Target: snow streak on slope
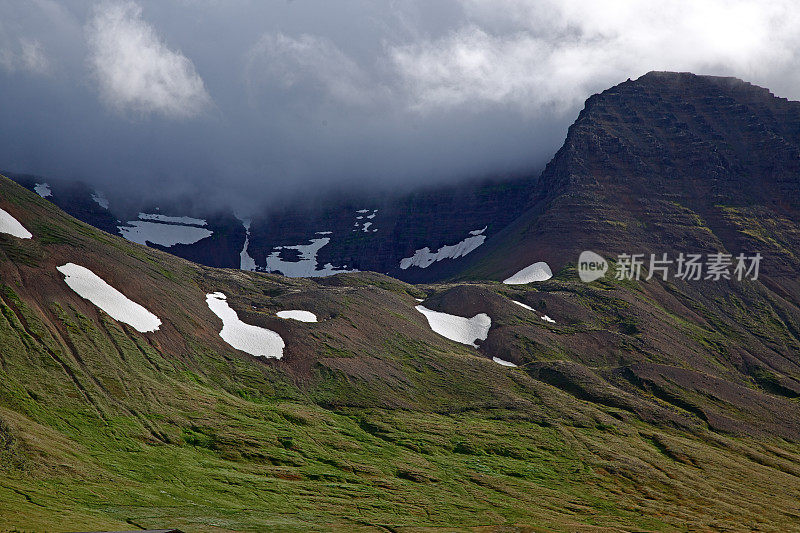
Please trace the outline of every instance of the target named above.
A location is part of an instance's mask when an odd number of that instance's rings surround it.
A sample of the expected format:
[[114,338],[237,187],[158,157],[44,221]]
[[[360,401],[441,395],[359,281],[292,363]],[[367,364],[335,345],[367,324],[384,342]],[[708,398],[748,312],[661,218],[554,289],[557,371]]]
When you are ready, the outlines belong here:
[[92,200],[96,202],[99,206],[105,209],[109,209],[109,201],[101,191],[95,191],[91,196]]
[[15,218],[9,213],[2,209],[0,209],[0,232],[24,239],[28,239],[32,238],[32,234]]
[[298,310],[286,310],[284,311],[280,311],[275,314],[280,318],[287,319],[292,319],[297,320],[303,322],[319,322],[315,314],[308,311]]
[[[330,242],[330,238],[326,237],[311,240],[309,245],[280,246],[274,248],[272,252],[266,259],[266,272],[278,272],[288,277],[322,277],[345,272],[353,272],[356,270],[337,269],[328,263],[318,270],[317,259],[317,254],[319,250]],[[296,250],[300,252],[300,260],[295,262],[289,261],[285,261],[280,258],[280,251],[284,249],[289,250]]]
[[531,311],[535,311],[533,308],[528,305],[521,302],[514,300],[510,300],[514,303],[526,309]]
[[198,227],[136,220],[128,222],[129,226],[117,226],[123,237],[133,242],[146,245],[148,243],[169,247],[178,244],[193,244],[207,237],[211,236],[213,232],[207,229]]
[[431,310],[423,306],[419,305],[414,308],[425,315],[432,330],[437,333],[453,341],[476,347],[477,347],[476,340],[486,340],[491,325],[491,318],[484,313],[478,314],[471,318],[467,318]]
[[492,359],[494,362],[499,364],[503,366],[512,367],[516,367],[519,366],[513,363],[502,359],[498,357],[493,357]]
[[128,324],[140,332],[150,332],[158,330],[162,320],[139,304],[132,301],[93,272],[85,267],[71,263],[57,267],[58,271],[65,275],[65,283],[81,297],[86,299],[116,320]]
[[34,187],[35,192],[40,196],[44,198],[52,196],[52,192],[48,183],[36,183]]
[[246,235],[242,251],[240,253],[240,269],[247,271],[256,271],[256,264],[254,258],[251,257],[248,252],[251,222],[251,219],[241,219],[246,232]]
[[546,262],[537,262],[521,270],[512,276],[503,281],[504,284],[527,284],[527,283],[544,281],[552,278],[552,272],[549,266]]
[[234,348],[252,355],[281,359],[285,345],[283,340],[279,334],[268,329],[244,323],[238,317],[237,313],[228,305],[226,296],[220,292],[206,294],[206,299],[209,309],[223,321],[223,327],[219,334],[224,341]]
[[426,247],[416,250],[414,256],[401,259],[400,264],[400,268],[405,270],[412,266],[416,266],[420,268],[426,268],[435,262],[445,259],[452,259],[464,256],[483,244],[486,238],[483,234],[487,227],[482,228],[484,229],[471,231],[470,236],[459,242],[454,245],[446,245],[441,247],[435,252],[431,252],[430,248]]

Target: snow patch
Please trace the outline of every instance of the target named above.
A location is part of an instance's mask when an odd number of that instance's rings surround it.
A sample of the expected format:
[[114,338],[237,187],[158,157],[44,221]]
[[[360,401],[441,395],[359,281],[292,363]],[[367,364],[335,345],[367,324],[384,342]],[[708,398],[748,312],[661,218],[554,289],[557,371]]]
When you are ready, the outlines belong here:
[[251,222],[251,219],[242,219],[242,224],[246,231],[246,235],[242,251],[240,253],[240,269],[247,271],[256,271],[256,264],[254,258],[251,257],[248,252]]
[[371,214],[367,216],[364,215],[371,211],[368,209],[363,209],[356,211],[359,215],[355,217],[354,229],[352,231],[357,231],[360,229],[365,232],[376,232],[378,228],[369,229],[374,224],[370,221],[365,221],[364,218],[369,220],[374,219],[377,214],[378,210],[376,209],[372,210]]
[[139,213],[138,217],[142,220],[151,220],[161,222],[189,225],[204,226],[207,224],[207,220],[184,216],[179,217],[173,216],[169,216],[158,214]]
[[280,359],[283,355],[284,341],[278,333],[262,327],[246,324],[239,319],[237,313],[229,305],[225,294],[218,292],[206,294],[206,301],[209,309],[223,321],[223,327],[219,334],[224,341],[234,348],[252,355],[257,356]]
[[0,209],[0,233],[4,233],[23,239],[28,239],[32,238],[32,234],[15,218],[9,213],[2,209]]
[[321,232],[317,232],[314,234],[321,235],[329,235],[333,233],[330,231],[319,231]]
[[308,311],[298,310],[286,310],[284,311],[280,311],[275,314],[280,318],[287,319],[293,319],[298,321],[311,323],[314,322],[319,322],[315,314]]
[[549,266],[546,262],[537,262],[524,268],[512,276],[503,281],[504,284],[527,284],[527,283],[544,281],[552,278],[552,272]]
[[426,268],[435,262],[447,259],[453,259],[464,256],[471,252],[484,243],[486,236],[482,234],[487,228],[485,227],[480,230],[474,230],[470,232],[471,236],[453,245],[446,245],[441,247],[435,252],[431,252],[429,247],[416,250],[413,256],[401,259],[400,264],[400,268],[405,270],[412,266],[422,268]]
[[555,320],[550,317],[547,315],[543,315],[541,318],[543,321],[551,323],[555,323]]
[[515,367],[519,366],[515,364],[497,357],[491,357],[494,362],[499,364],[503,366],[511,367]]
[[510,300],[514,303],[526,309],[531,311],[535,311],[532,307],[528,305],[521,302],[514,300]]
[[193,244],[213,234],[210,230],[193,226],[188,226],[155,222],[141,221],[128,221],[129,226],[117,226],[123,237],[130,241],[145,245],[149,243],[167,247],[179,244]]
[[42,198],[50,197],[52,196],[52,192],[48,183],[36,183],[34,187],[35,192]]
[[92,200],[98,204],[101,208],[108,209],[109,207],[109,201],[101,191],[95,191],[91,196]]
[[57,268],[65,277],[66,284],[81,297],[89,301],[117,321],[128,324],[140,332],[152,332],[158,330],[162,322],[158,317],[139,304],[132,301],[89,269],[73,263],[68,263]]
[[[311,244],[307,245],[281,246],[275,247],[270,255],[266,259],[266,272],[278,272],[288,277],[323,277],[345,272],[355,272],[355,270],[337,269],[327,262],[320,270],[317,264],[317,254],[319,250],[330,242],[330,238],[326,237],[317,239],[311,239]],[[280,249],[292,249],[300,252],[300,260],[295,262],[285,261],[280,258]]]
[[480,235],[484,232],[485,232],[488,227],[489,226],[484,226],[484,228],[480,230],[474,230],[469,232],[469,234],[475,236]]
[[477,347],[476,340],[486,340],[491,324],[491,319],[486,313],[480,313],[471,318],[467,318],[431,310],[423,306],[419,305],[414,308],[424,315],[425,315],[432,330],[437,333],[453,341],[476,347]]

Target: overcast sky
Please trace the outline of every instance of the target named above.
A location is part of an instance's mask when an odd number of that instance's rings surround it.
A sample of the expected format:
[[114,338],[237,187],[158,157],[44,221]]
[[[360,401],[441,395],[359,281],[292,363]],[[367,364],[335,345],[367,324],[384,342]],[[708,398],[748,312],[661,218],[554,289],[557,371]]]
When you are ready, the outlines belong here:
[[588,95],[651,70],[675,70],[738,76],[796,100],[800,95],[800,7],[793,1],[754,2],[718,0],[645,1],[505,0],[170,0],[104,1],[0,0],[0,169],[91,181],[103,190],[185,192],[244,206],[343,187],[396,187],[538,169],[552,156]]

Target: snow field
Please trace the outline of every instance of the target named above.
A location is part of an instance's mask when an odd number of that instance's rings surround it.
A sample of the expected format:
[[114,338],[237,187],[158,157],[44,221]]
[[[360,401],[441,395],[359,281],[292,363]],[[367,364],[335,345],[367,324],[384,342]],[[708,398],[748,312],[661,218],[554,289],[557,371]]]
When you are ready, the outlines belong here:
[[81,297],[89,301],[117,321],[128,324],[140,332],[152,332],[158,330],[162,322],[158,317],[139,304],[134,302],[87,268],[73,263],[68,263],[57,268],[65,277],[66,284]]
[[477,348],[476,340],[486,340],[491,325],[491,319],[486,313],[480,313],[471,318],[467,318],[431,310],[419,304],[415,309],[425,315],[432,330],[438,334],[456,342],[472,346]]
[[223,327],[219,334],[224,341],[234,348],[254,356],[280,359],[283,355],[284,341],[278,333],[262,327],[246,324],[240,320],[235,310],[230,307],[224,294],[220,292],[206,294],[206,301],[209,309],[223,321]]

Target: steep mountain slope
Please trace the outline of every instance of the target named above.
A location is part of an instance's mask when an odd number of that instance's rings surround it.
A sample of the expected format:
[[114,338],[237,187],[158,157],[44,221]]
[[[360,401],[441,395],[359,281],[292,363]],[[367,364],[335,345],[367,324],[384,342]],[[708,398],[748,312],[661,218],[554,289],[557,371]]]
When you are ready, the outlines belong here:
[[[760,388],[793,398],[800,394],[800,265],[797,254],[800,241],[800,103],[775,97],[766,90],[735,79],[654,72],[591,97],[567,136],[565,144],[543,172],[526,213],[469,259],[475,262],[465,277],[503,279],[529,263],[545,260],[556,269],[563,268],[559,279],[576,281],[574,288],[547,284],[549,294],[585,299],[588,289],[578,282],[576,268],[580,252],[592,249],[612,262],[606,281],[618,272],[620,254],[643,254],[642,280],[626,280],[637,298],[672,315],[670,328],[654,319],[652,309],[637,313],[612,310],[628,316],[625,329],[641,334],[632,345],[629,339],[604,338],[597,350],[575,349],[568,359],[593,366],[661,363],[745,384],[756,382]],[[708,279],[705,271],[699,280],[677,278],[679,254],[701,254],[704,263],[712,253],[752,256],[762,254],[758,279]],[[650,254],[673,261],[665,281],[659,272],[647,282]],[[693,375],[675,371],[670,379],[686,389],[681,395],[690,396],[697,387]],[[656,366],[628,368],[629,381],[649,380]],[[522,344],[505,338],[511,351],[524,351]],[[615,283],[600,281],[593,284],[616,292]],[[688,334],[688,340],[675,338],[676,329]],[[625,296],[623,308],[635,303]]]
[[524,177],[510,177],[431,187],[413,192],[376,194],[354,193],[297,199],[241,219],[227,208],[194,207],[190,200],[164,199],[156,205],[150,205],[140,198],[106,200],[104,195],[79,182],[71,182],[21,174],[6,173],[13,179],[30,190],[41,194],[73,216],[100,229],[208,266],[281,273],[292,277],[329,275],[341,271],[377,271],[411,282],[443,279],[458,271],[465,257],[522,213],[532,182]]
[[680,73],[652,72],[636,80],[626,82],[589,98],[575,123],[570,127],[565,143],[545,169],[530,195],[527,211],[508,228],[469,258],[479,264],[469,272],[477,278],[502,279],[534,261],[545,260],[556,268],[576,262],[580,251],[591,250],[613,256],[622,253],[708,252],[725,249],[733,253],[760,251],[764,257],[763,274],[789,282],[797,276],[800,210],[800,103],[773,96],[768,90],[736,79]]

